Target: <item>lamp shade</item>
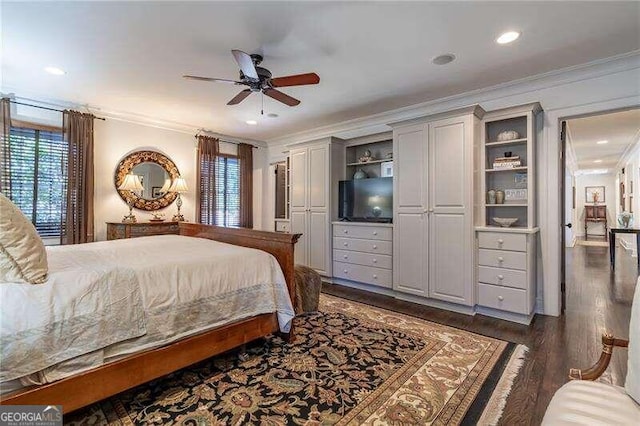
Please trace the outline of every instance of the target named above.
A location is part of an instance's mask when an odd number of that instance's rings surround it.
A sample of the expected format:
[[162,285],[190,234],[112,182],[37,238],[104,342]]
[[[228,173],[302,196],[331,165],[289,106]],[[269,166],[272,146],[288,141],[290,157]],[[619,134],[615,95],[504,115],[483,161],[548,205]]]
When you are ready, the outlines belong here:
[[164,183],[161,189],[160,188],[160,193],[165,194],[169,192],[172,182],[170,178],[166,178]]
[[140,191],[144,190],[143,186],[140,180],[138,175],[134,175],[132,172],[126,175],[124,180],[118,189],[121,190],[136,191]]
[[185,179],[181,177],[177,177],[172,183],[170,189],[169,187],[169,192],[182,193],[187,192],[188,188]]

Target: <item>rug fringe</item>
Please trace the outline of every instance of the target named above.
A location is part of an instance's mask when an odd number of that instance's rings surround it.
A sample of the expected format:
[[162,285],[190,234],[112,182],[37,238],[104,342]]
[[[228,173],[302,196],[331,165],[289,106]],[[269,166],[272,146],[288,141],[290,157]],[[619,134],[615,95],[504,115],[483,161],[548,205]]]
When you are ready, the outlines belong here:
[[477,424],[480,425],[497,425],[503,413],[507,399],[510,394],[514,381],[524,363],[526,355],[529,349],[526,345],[517,345],[512,354],[506,367]]

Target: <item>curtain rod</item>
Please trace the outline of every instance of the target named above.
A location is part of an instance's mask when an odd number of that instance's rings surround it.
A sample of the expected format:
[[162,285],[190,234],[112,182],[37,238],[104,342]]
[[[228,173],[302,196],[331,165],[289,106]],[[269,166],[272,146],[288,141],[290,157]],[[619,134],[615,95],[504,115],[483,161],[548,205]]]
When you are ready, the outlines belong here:
[[[9,102],[14,104],[32,107],[51,111],[64,112],[64,110],[63,110],[47,107],[31,104],[20,102],[14,100],[10,100]],[[101,117],[94,116],[95,119],[98,119],[103,121],[107,120],[105,118]]]
[[[231,141],[225,140],[221,138],[215,136],[211,136],[216,138],[221,142],[238,145],[243,143],[246,144],[251,145],[253,149],[259,149],[260,147],[255,145],[244,142]],[[200,135],[198,132],[194,137],[197,139]],[[206,134],[202,136],[210,136]]]

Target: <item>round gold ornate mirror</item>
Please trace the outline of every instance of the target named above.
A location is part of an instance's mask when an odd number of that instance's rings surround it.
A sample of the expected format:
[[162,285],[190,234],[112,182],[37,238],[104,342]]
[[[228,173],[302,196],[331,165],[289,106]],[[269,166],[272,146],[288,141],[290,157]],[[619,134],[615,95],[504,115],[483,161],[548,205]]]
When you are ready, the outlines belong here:
[[[148,211],[153,211],[168,207],[176,198],[177,194],[172,192],[162,192],[168,179],[173,180],[180,176],[179,171],[174,163],[166,156],[157,151],[135,151],[122,159],[116,169],[114,181],[116,189],[123,200],[128,204],[132,204],[135,208]],[[126,175],[131,173],[137,175],[144,189],[138,193],[131,191],[117,189],[122,185]]]

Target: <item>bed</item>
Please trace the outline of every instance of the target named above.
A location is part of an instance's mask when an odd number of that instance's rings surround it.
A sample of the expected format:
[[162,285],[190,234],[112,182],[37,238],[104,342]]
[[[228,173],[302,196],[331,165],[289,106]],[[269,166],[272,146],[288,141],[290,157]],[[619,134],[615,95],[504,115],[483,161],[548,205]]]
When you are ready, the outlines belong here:
[[[295,295],[293,272],[294,246],[300,235],[181,223],[177,234],[59,247],[50,250],[50,272],[47,284],[32,286],[5,284],[0,289],[3,300],[3,364],[0,369],[0,382],[33,385],[2,395],[2,404],[31,404],[62,405],[65,412],[69,412],[125,390],[272,333],[281,332],[290,340],[294,337],[292,301]],[[53,309],[64,305],[65,309]]]

